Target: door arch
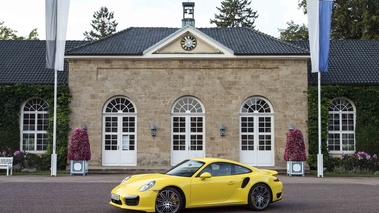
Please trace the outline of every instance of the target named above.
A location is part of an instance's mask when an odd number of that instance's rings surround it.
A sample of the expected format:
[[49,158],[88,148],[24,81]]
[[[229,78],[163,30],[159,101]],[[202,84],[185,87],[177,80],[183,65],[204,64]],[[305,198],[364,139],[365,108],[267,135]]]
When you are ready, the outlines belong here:
[[203,104],[197,99],[193,97],[186,96],[179,99],[174,103],[172,108],[171,115],[172,128],[171,129],[171,165],[175,165],[185,159],[193,157],[205,157],[205,114]]
[[102,166],[136,166],[137,138],[136,132],[137,126],[137,112],[133,103],[125,97],[119,96],[111,99],[106,103],[103,109],[103,121],[102,158]]
[[274,119],[272,107],[270,103],[265,99],[261,97],[251,97],[244,102],[241,106],[240,113],[240,162],[255,166],[274,166],[274,131],[273,133],[274,125]]

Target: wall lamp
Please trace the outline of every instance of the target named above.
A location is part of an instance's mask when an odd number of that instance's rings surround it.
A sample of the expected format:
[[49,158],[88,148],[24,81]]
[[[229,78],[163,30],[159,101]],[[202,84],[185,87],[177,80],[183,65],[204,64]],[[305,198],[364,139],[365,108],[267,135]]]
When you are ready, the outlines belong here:
[[86,124],[83,124],[82,127],[82,129],[87,131],[88,128]]
[[221,124],[220,127],[220,136],[225,136],[225,128],[224,124]]
[[157,128],[155,124],[152,124],[151,127],[151,132],[152,136],[156,136],[156,134]]
[[295,130],[295,127],[292,123],[289,128],[289,131],[291,131]]

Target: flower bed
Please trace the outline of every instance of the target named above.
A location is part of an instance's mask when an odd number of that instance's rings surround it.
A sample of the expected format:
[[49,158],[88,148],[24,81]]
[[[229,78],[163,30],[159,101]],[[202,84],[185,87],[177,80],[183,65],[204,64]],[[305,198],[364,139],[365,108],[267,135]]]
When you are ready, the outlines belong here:
[[20,171],[24,169],[28,168],[28,154],[24,151],[18,151],[20,150],[13,151],[11,148],[7,147],[7,148],[3,150],[0,154],[1,157],[13,157],[13,170],[16,171]]
[[352,155],[345,155],[343,152],[340,157],[341,158],[337,158],[333,159],[334,169],[332,170],[336,173],[344,174],[345,173],[354,173],[359,174],[370,173],[374,173],[379,171],[379,161],[378,156],[379,155],[375,154],[372,155],[368,153],[363,151],[360,151]]

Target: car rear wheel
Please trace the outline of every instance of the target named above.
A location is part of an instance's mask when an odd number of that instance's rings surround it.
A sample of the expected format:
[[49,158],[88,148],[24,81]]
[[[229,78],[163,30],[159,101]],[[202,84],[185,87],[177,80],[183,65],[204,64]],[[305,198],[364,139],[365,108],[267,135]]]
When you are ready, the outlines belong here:
[[181,209],[183,204],[183,199],[180,193],[175,188],[169,187],[164,189],[159,192],[156,199],[155,206],[156,212],[161,213],[176,213],[180,212]]
[[255,184],[251,189],[249,193],[248,202],[248,206],[250,209],[258,211],[266,209],[269,205],[271,201],[271,191],[269,187],[267,185],[263,184]]

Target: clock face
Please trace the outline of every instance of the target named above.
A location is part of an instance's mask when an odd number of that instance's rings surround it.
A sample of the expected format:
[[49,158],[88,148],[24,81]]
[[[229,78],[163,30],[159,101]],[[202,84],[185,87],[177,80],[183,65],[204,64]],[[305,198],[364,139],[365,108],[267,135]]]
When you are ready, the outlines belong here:
[[193,50],[196,46],[197,45],[197,41],[196,38],[191,35],[186,35],[188,36],[184,36],[181,40],[181,45],[184,50],[189,51]]

